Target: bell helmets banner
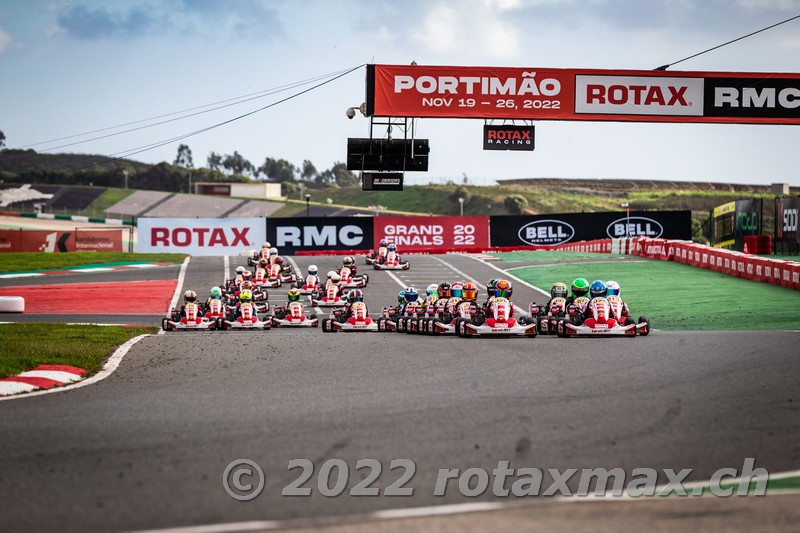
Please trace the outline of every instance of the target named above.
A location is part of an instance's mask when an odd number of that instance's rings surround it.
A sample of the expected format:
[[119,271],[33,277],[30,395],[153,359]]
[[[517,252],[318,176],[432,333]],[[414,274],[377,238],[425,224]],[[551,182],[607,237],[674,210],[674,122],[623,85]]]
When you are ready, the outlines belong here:
[[382,216],[374,218],[374,238],[373,247],[377,248],[380,241],[385,239],[389,244],[396,244],[399,252],[430,251],[438,250],[442,252],[472,249],[476,247],[489,247],[489,216],[435,216],[431,217],[417,216]]
[[691,211],[648,211],[644,212],[632,212],[628,215],[624,212],[573,213],[569,214],[518,216],[490,216],[490,242],[493,247],[534,246],[554,246],[571,242],[609,238],[641,237],[690,240],[691,236]]
[[299,251],[338,250],[367,250],[372,247],[373,233],[373,217],[298,217],[296,218],[270,218],[267,227],[267,240],[278,249],[281,254],[293,254]]
[[800,73],[753,73],[574,69],[450,66],[393,65],[367,65],[367,116],[559,120],[778,124],[800,124]]
[[236,255],[242,251],[259,247],[266,240],[266,219],[262,218],[150,218],[144,217],[138,219],[138,252],[159,252],[186,253],[199,256],[208,255]]

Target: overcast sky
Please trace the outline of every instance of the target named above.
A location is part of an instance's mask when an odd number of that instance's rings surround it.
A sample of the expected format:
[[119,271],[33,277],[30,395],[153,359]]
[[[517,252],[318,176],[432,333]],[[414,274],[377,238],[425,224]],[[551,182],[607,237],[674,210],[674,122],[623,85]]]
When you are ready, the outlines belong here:
[[[88,1],[4,0],[0,4],[0,128],[6,135],[6,146],[14,148],[157,116],[291,84],[368,63],[572,68],[653,69],[800,13],[800,0],[438,0],[236,1],[194,0]],[[423,181],[466,176],[478,183],[520,177],[640,178],[758,183],[785,182],[800,186],[800,126],[537,122],[535,152],[487,152],[482,150],[482,120],[424,119],[418,122],[418,136],[430,139],[430,168]],[[307,158],[321,170],[346,159],[346,138],[368,136],[368,118],[346,119],[345,110],[364,101],[364,68],[322,87],[246,118],[184,140],[192,150],[196,166],[203,166],[210,151],[226,154],[237,150],[258,167],[266,157],[284,158],[298,166]],[[675,66],[670,70],[800,72],[800,19]],[[308,87],[290,90],[184,120],[56,150],[83,153],[112,154],[170,139],[257,109]],[[178,145],[177,141],[132,157],[145,162],[174,161]],[[33,146],[37,151],[87,138],[83,137]]]

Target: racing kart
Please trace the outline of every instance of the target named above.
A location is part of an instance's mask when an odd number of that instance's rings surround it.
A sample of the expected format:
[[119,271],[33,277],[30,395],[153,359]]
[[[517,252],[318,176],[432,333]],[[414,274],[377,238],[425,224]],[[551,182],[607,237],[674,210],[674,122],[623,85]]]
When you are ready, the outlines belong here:
[[318,327],[319,320],[316,314],[305,315],[305,309],[301,302],[290,302],[285,311],[283,308],[276,309],[271,321],[273,327]]
[[373,268],[376,270],[407,270],[411,267],[408,261],[401,261],[399,256],[394,252],[388,252],[385,257],[376,259],[372,264]]
[[533,339],[537,334],[537,323],[533,318],[525,316],[516,319],[512,317],[512,306],[509,300],[505,298],[496,298],[492,306],[492,315],[484,319],[483,315],[479,314],[471,318],[460,318],[456,320],[455,326],[456,334],[464,339],[478,336],[521,336]]
[[267,270],[259,268],[256,272],[255,278],[253,281],[256,286],[260,288],[274,288],[281,287],[283,282],[283,278],[280,265],[274,264],[269,266]]
[[364,288],[367,284],[370,277],[366,274],[352,275],[352,271],[347,267],[342,267],[339,271],[340,280],[339,285],[342,289],[349,289]]
[[261,250],[254,250],[248,258],[247,261],[248,266],[256,266],[261,258],[269,259],[268,249],[263,249]]
[[631,316],[623,316],[623,308],[624,304],[618,296],[611,296],[607,298],[599,297],[594,298],[588,303],[589,317],[584,319],[582,314],[578,314],[571,318],[559,320],[557,324],[557,333],[559,337],[594,336],[623,336],[634,337],[638,334],[645,336],[650,332],[650,319],[642,315],[637,322]]
[[225,317],[216,318],[216,328],[220,330],[269,330],[271,327],[271,320],[261,320],[254,311],[256,303],[244,302],[239,305],[240,316],[234,318],[232,314]]
[[481,313],[476,302],[468,301],[460,301],[453,307],[445,311],[440,315],[432,319],[426,319],[422,324],[422,333],[426,333],[430,335],[441,335],[439,334],[451,335],[456,334],[456,328],[457,322],[461,319],[472,321],[474,318],[478,317]]
[[559,320],[566,317],[567,307],[566,299],[562,297],[551,298],[549,303],[549,307],[531,305],[532,314],[537,311],[544,314],[537,317],[537,327],[538,333],[542,335],[557,334],[557,324]]
[[185,316],[180,317],[178,312],[172,310],[169,317],[162,318],[162,329],[165,331],[188,330],[212,330],[216,329],[216,320],[207,318],[202,313],[200,306],[195,303],[187,303],[184,307]]
[[322,332],[352,332],[379,331],[377,321],[372,320],[369,316],[365,302],[355,302],[351,305],[349,316],[347,317],[340,316],[336,318],[326,318],[322,320]]
[[381,315],[377,320],[378,331],[385,332],[397,331],[397,327],[398,321],[401,317],[397,315],[397,310],[392,307],[383,307]]
[[320,279],[316,276],[310,275],[302,280],[298,280],[295,284],[295,288],[297,288],[301,295],[310,295],[314,294],[318,292],[320,288]]
[[339,307],[343,306],[347,303],[346,300],[341,297],[339,293],[339,287],[334,284],[329,284],[326,289],[323,295],[320,298],[319,294],[311,296],[311,302],[313,307]]

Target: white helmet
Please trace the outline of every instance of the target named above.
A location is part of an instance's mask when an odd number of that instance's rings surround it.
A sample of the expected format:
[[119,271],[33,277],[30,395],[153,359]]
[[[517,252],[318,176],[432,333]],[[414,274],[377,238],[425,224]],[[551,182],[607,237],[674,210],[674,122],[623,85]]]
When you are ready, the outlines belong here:
[[245,271],[246,270],[244,266],[238,266],[235,271],[237,275],[242,275]]
[[329,278],[332,282],[337,283],[341,280],[340,275],[334,271],[332,271],[327,274]]
[[610,296],[614,295],[619,296],[621,291],[619,284],[615,281],[610,280],[606,282],[607,291],[607,295]]
[[311,275],[317,275],[318,271],[318,267],[317,266],[312,264],[313,265],[309,265],[308,270],[308,274]]
[[278,255],[278,251],[277,248],[273,247],[270,247],[269,250],[269,255],[273,255],[277,256]]
[[262,243],[261,248],[263,249],[267,249],[271,248],[271,243],[267,241],[263,242]]

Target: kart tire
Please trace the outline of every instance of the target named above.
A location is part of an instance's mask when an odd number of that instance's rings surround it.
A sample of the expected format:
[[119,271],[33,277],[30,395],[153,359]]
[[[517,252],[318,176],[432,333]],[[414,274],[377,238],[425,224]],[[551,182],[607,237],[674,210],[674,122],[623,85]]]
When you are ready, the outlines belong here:
[[444,312],[442,316],[442,320],[440,320],[444,323],[451,323],[453,319],[452,313],[448,312]]
[[328,325],[327,321],[330,319],[324,318],[323,318],[321,322],[321,328],[322,332],[327,332],[328,330]]
[[468,320],[465,318],[461,318],[456,321],[456,325],[455,329],[457,337],[463,337],[465,336],[464,332],[465,326]]
[[385,323],[385,319],[383,318],[379,318],[377,321],[377,331],[379,332],[383,332],[385,327],[384,325]]
[[558,337],[564,338],[568,338],[570,336],[566,334],[566,325],[567,321],[565,320],[560,320],[557,325],[557,330],[556,332]]
[[162,319],[162,330],[165,331],[165,332],[170,330],[168,323],[168,317],[167,319],[166,317]]
[[274,312],[274,317],[280,320],[284,319],[285,317],[285,313],[283,309],[279,309]]
[[483,325],[486,319],[485,315],[481,312],[479,312],[476,316],[471,319],[472,324],[476,326],[479,326]]
[[405,317],[400,317],[397,319],[396,326],[397,324],[396,331],[399,332],[403,332]]
[[315,313],[311,313],[310,315],[309,313],[309,318],[313,320],[318,318],[318,315]]
[[369,276],[368,274],[364,274],[362,275],[363,279],[363,286],[366,286],[369,280]]
[[648,317],[644,316],[640,316],[638,322],[641,323],[643,322],[646,323],[646,327],[644,332],[640,333],[640,335],[645,336],[647,336],[650,332],[650,320]]
[[635,325],[636,323],[631,316],[626,316],[625,319],[624,326]]
[[537,321],[537,332],[541,335],[549,335],[549,329],[548,324],[549,322],[548,317],[544,316],[539,318]]
[[216,319],[216,329],[222,331],[224,331],[226,328],[224,321],[222,317],[220,317]]

